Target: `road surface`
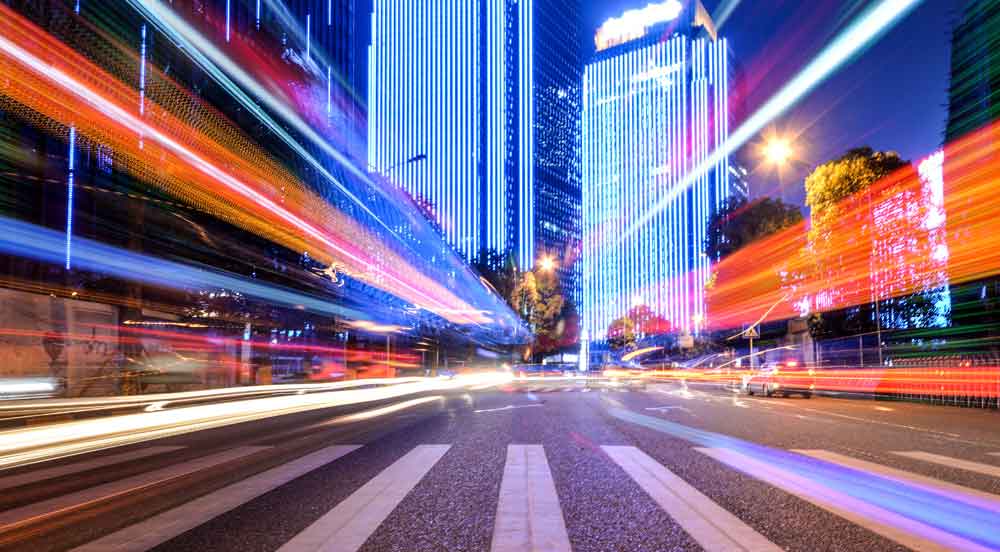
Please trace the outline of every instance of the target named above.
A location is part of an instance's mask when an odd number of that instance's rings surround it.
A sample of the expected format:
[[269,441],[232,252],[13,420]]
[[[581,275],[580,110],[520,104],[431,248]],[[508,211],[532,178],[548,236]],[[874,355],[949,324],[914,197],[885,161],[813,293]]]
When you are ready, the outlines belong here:
[[640,390],[545,386],[460,389],[354,411],[311,410],[192,432],[0,471],[0,546],[14,550],[303,551],[466,551],[857,550],[987,550],[1000,546],[1000,412],[884,401],[816,397],[812,399],[743,397],[720,387],[657,383]]

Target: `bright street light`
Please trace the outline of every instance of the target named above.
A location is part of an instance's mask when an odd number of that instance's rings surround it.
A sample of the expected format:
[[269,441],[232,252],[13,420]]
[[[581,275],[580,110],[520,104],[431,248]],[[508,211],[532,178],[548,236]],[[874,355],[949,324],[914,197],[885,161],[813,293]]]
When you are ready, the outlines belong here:
[[780,166],[786,164],[791,157],[793,152],[791,147],[787,140],[779,138],[770,138],[764,147],[764,154],[767,160],[773,164]]
[[547,256],[541,258],[538,263],[540,269],[545,272],[551,272],[555,267],[555,262],[552,257]]

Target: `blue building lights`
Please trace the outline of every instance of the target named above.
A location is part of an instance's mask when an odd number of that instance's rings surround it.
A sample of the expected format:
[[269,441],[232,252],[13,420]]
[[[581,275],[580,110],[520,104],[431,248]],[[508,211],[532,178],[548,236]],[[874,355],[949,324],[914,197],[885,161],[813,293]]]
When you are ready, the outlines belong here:
[[[448,242],[468,259],[484,247],[515,254],[523,268],[531,267],[535,255],[533,235],[533,151],[532,0],[483,0],[479,1],[375,0],[373,4],[371,41],[368,54],[368,162],[372,171],[382,173],[431,209]],[[404,162],[419,157],[421,162]]]
[[704,286],[710,275],[710,260],[702,254],[707,222],[714,209],[730,194],[729,162],[725,158],[676,198],[671,206],[655,216],[640,232],[626,236],[626,228],[652,204],[668,194],[694,166],[707,158],[728,136],[729,49],[725,39],[718,38],[697,2],[682,9],[675,19],[650,26],[650,18],[632,17],[641,28],[637,30],[619,21],[598,33],[598,53],[586,68],[583,81],[582,142],[583,283],[582,330],[592,341],[603,341],[610,322],[627,314],[631,307],[643,305],[670,321],[675,330],[695,334],[704,317]]

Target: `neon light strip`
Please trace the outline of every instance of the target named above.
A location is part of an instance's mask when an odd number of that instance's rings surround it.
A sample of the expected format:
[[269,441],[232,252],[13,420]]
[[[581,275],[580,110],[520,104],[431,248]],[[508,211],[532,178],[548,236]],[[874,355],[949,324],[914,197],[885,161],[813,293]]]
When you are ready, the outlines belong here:
[[70,271],[71,267],[72,242],[73,222],[74,192],[75,156],[76,131],[75,127],[70,127],[68,149],[68,167],[67,190],[67,212],[65,238],[65,269]]

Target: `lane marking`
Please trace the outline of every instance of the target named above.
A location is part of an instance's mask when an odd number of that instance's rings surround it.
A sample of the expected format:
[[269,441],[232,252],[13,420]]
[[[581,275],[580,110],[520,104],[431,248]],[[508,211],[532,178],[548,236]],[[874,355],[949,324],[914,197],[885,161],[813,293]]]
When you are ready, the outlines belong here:
[[79,491],[8,510],[0,512],[0,532],[10,531],[14,528],[71,510],[123,495],[140,492],[147,488],[236,460],[272,448],[264,446],[242,446],[218,453],[107,483]]
[[892,454],[950,467],[957,468],[995,477],[1000,478],[1000,466],[993,465],[976,462],[930,453],[918,451],[893,451]]
[[788,493],[910,549],[917,551],[933,551],[960,550],[971,552],[986,552],[989,548],[887,510],[814,482],[810,479],[779,468],[730,449],[695,447],[697,451],[750,476],[761,480]]
[[536,403],[535,404],[513,405],[508,405],[504,407],[489,409],[485,409],[475,410],[474,413],[496,412],[516,409],[519,408],[542,407],[545,405]]
[[75,473],[79,473],[102,467],[109,466],[171,452],[185,448],[181,446],[153,446],[117,454],[108,455],[63,465],[39,469],[24,473],[0,477],[0,490],[26,485]]
[[721,550],[767,552],[777,552],[783,550],[706,496],[645,453],[633,446],[601,446],[602,450],[620,467],[705,550]]
[[678,410],[686,412],[690,414],[691,410],[684,406],[662,406],[658,407],[649,407],[644,410],[651,411],[655,411],[664,412],[672,410]]
[[530,552],[535,551],[558,552],[570,552],[571,548],[557,494],[543,447],[539,445],[509,445],[502,479],[491,548],[492,552]]
[[353,552],[359,549],[399,504],[449,449],[451,445],[419,445],[380,473],[280,548],[279,552],[323,551],[334,552]]
[[183,533],[193,529],[272,490],[336,460],[358,449],[362,445],[334,445],[309,454],[303,457],[243,480],[180,506],[76,548],[73,552],[137,552],[151,549]]
[[811,450],[793,449],[794,452],[857,470],[873,473],[904,484],[920,486],[933,492],[938,492],[950,498],[961,501],[976,507],[1000,513],[1000,496],[919,474],[824,450]]

